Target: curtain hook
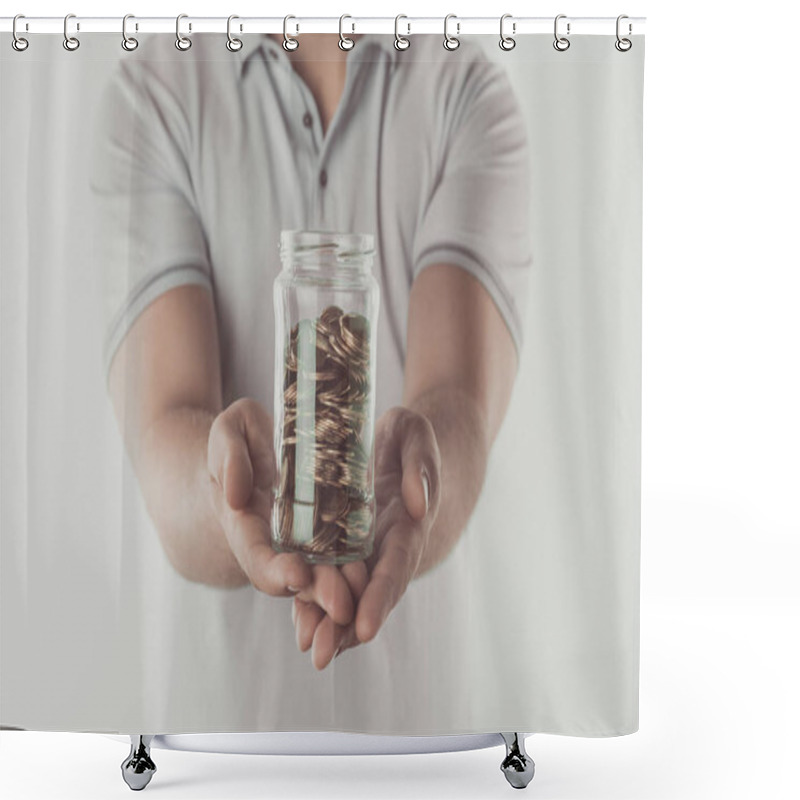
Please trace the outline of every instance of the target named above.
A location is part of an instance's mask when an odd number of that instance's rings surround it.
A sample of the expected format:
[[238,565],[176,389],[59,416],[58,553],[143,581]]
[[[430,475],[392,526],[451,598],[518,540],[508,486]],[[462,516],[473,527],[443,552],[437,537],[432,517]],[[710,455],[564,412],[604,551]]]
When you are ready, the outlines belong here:
[[233,19],[239,19],[238,15],[232,15],[228,17],[227,26],[227,38],[226,47],[231,52],[237,52],[242,49],[243,43],[241,39],[232,36],[231,29],[231,23]]
[[180,31],[180,20],[189,16],[186,14],[179,14],[176,20],[176,40],[175,44],[176,48],[182,51],[188,50],[192,45],[191,39],[182,35]]
[[[355,43],[353,39],[344,36],[343,31],[343,22],[345,18],[353,19],[349,14],[342,14],[339,20],[339,36],[340,38],[338,44],[341,50],[350,51],[354,46]],[[355,24],[352,22],[352,32],[355,32]]]
[[29,45],[28,40],[18,35],[17,30],[17,20],[21,18],[25,18],[23,14],[18,14],[13,18],[12,31],[13,36],[12,43],[12,47],[19,52],[26,50]]
[[[296,19],[293,15],[288,15],[284,17],[283,33],[284,37],[283,46],[286,51],[295,51],[299,46],[299,41],[297,38],[289,36],[287,29],[287,23],[289,19]],[[299,24],[295,27],[299,32]]]
[[[128,19],[135,17],[131,14],[127,14],[123,17],[122,28],[122,42],[121,44],[122,48],[129,52],[135,50],[138,46],[139,42],[136,38],[128,36],[126,28]],[[138,31],[138,23],[136,27]]]
[[[629,19],[628,15],[621,15],[617,17],[616,26],[616,39],[615,46],[618,51],[622,52],[626,52],[632,48],[632,42],[629,38],[620,38],[620,23],[622,19]],[[628,34],[632,34],[632,26],[629,22],[628,27]]]
[[[570,46],[570,41],[565,37],[559,36],[558,29],[558,21],[563,18],[566,19],[568,15],[560,14],[555,17],[554,26],[554,33],[555,39],[553,45],[555,49],[561,52],[566,51]],[[570,32],[570,23],[567,21],[567,36]]]
[[[451,36],[448,32],[448,21],[452,18],[456,18],[456,14],[447,14],[444,20],[444,35],[443,46],[449,51],[455,51],[460,45],[460,40],[455,36]],[[460,30],[460,23],[457,21],[457,35]]]
[[[504,20],[513,16],[510,14],[503,14],[500,19],[500,40],[499,45],[502,50],[509,51],[515,47],[516,41],[510,36],[504,34]],[[515,21],[512,25],[512,33],[516,33]]]
[[[401,14],[396,16],[395,21],[395,38],[394,47],[399,51],[408,49],[410,45],[410,39],[400,36],[399,31],[399,20],[403,18],[407,19],[407,15]],[[407,22],[408,34],[410,34],[410,23]]]
[[75,37],[69,36],[68,31],[68,20],[77,16],[74,14],[66,14],[64,21],[64,38],[63,45],[66,50],[71,51],[77,50],[80,44],[79,40]]

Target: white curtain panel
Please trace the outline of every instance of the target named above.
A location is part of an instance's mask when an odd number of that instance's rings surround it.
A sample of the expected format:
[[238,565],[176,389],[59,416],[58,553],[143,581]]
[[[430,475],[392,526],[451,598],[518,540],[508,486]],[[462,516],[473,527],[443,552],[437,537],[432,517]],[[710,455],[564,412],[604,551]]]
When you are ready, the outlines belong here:
[[[551,34],[519,35],[512,50],[502,51],[496,35],[461,36],[460,47],[446,50],[441,35],[413,35],[408,50],[397,51],[392,35],[366,33],[349,52],[337,48],[338,36],[301,38],[295,53],[281,48],[280,37],[246,35],[240,52],[229,52],[224,34],[197,34],[182,53],[175,46],[175,33],[139,34],[139,47],[126,53],[118,33],[80,36],[80,48],[67,52],[62,34],[37,34],[23,53],[0,36],[0,724],[25,730],[173,734],[310,730],[419,736],[525,731],[590,737],[623,736],[639,729],[642,107],[645,37],[633,35],[631,49],[617,49],[612,35],[573,35],[568,51],[556,51]],[[322,231],[373,236],[374,254],[370,269],[380,292],[374,349],[374,553],[370,560],[314,565],[302,554],[278,556],[271,492],[252,489],[242,511],[225,494],[237,479],[259,485],[260,466],[279,461],[269,423],[276,419],[274,281],[281,270],[281,230]],[[361,642],[371,613],[384,615],[374,636]],[[428,505],[416,516],[426,472]],[[220,486],[209,464],[225,465]],[[295,600],[292,575],[305,581]]]

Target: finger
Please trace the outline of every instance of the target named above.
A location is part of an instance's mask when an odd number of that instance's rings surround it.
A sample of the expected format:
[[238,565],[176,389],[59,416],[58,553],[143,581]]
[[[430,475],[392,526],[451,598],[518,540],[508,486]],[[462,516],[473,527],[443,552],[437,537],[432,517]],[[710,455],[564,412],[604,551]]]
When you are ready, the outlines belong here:
[[421,548],[421,539],[412,526],[397,525],[386,534],[381,546],[381,551],[368,584],[359,602],[356,619],[356,631],[359,642],[368,642],[375,636],[387,617],[404,593],[413,576],[420,558]]
[[332,619],[326,615],[317,626],[313,636],[312,653],[312,662],[317,670],[323,670],[333,659],[338,646],[336,625]]
[[422,520],[428,512],[433,502],[438,503],[440,468],[440,455],[435,433],[432,425],[426,417],[412,412],[404,418],[403,425],[404,430],[401,436],[400,457],[402,469],[402,497],[409,515],[416,521]]
[[[302,652],[307,651],[312,645],[317,628],[324,619],[331,620],[315,603],[308,603],[295,597],[292,606],[292,619],[296,629],[296,638],[298,649]],[[319,663],[324,665],[347,649],[359,644],[353,622],[346,626],[341,626],[333,623],[334,634],[333,639],[333,655],[329,653],[330,648],[327,639],[327,633],[319,640],[316,658]]]
[[[269,542],[268,509],[231,510],[225,501],[221,488],[209,477],[210,491],[215,512],[222,525],[225,536],[232,553],[254,587],[271,595],[282,596],[294,594],[310,583],[313,578],[310,565],[298,554],[280,554],[281,558],[275,561],[277,554]],[[263,493],[256,492],[254,498]]]
[[428,493],[429,481],[425,472],[421,469],[417,469],[416,465],[411,468],[404,468],[401,490],[404,504],[410,516],[416,521],[421,521],[427,513],[429,500]]
[[256,484],[262,487],[273,487],[276,481],[277,473],[276,461],[274,455],[273,432],[273,420],[262,404],[252,398],[244,397],[234,402],[230,407],[236,409],[241,422],[243,433],[248,445],[252,464],[254,468]]
[[[353,613],[355,613],[355,607],[358,600],[361,596],[368,582],[368,573],[366,565],[364,561],[359,561],[355,562],[349,562],[341,566],[340,570],[346,581],[351,593],[353,600]],[[301,591],[297,596],[300,601],[317,605],[316,600],[311,599],[315,596],[313,588],[307,587],[306,591]],[[353,621],[352,616],[347,626],[352,626]],[[343,626],[339,623],[337,627],[342,628]]]
[[[342,571],[348,581],[353,596],[357,603],[363,595],[369,580],[369,575],[365,561],[350,562],[342,566]],[[334,659],[343,651],[359,644],[355,631],[355,619],[345,626],[335,624],[335,637],[336,647],[333,655]]]
[[311,566],[298,553],[276,553],[268,544],[269,532],[267,522],[257,515],[246,511],[230,511],[223,517],[223,528],[229,545],[240,566],[254,587],[258,590],[274,596],[285,596],[294,592],[287,587],[303,588],[312,582]]
[[276,473],[272,437],[272,419],[261,404],[250,398],[240,398],[216,417],[209,433],[208,460],[209,472],[223,489],[227,501],[233,509],[244,508],[250,497],[254,484],[264,487],[271,487],[275,484]]
[[[297,629],[298,645],[302,652],[310,647],[316,627],[327,614],[314,602],[307,602],[296,596],[293,606],[293,621]],[[350,621],[347,625],[334,624],[333,651],[330,657],[327,649],[322,650],[323,644],[318,645],[317,659],[320,664],[327,663],[344,650],[358,643],[354,622]],[[340,569],[347,582],[353,597],[356,601],[361,597],[368,581],[367,567],[364,561],[344,563]]]
[[325,616],[325,612],[314,603],[307,603],[295,597],[293,604],[293,618],[296,630],[296,640],[298,648],[302,652],[306,652],[312,645],[313,639],[316,629]]
[[343,652],[360,644],[355,632],[355,625],[352,623],[345,628],[341,629],[341,633],[338,639],[338,645],[334,655],[334,659],[338,657]]
[[347,580],[340,569],[334,565],[314,565],[312,572],[312,581],[296,595],[305,602],[314,602],[326,613],[331,617],[332,621],[341,625],[345,625],[352,621],[355,611],[355,603]]
[[[276,596],[297,595],[305,587],[313,582],[313,574],[310,566],[299,553],[276,553],[272,551],[273,555],[268,564],[266,572],[261,580],[261,584],[268,588],[260,589],[270,594]],[[258,589],[262,586],[254,584]]]
[[246,440],[235,416],[226,410],[215,418],[209,433],[207,463],[208,471],[221,488],[226,501],[232,509],[241,509],[246,505],[251,495],[253,484],[253,471]]
[[349,562],[341,566],[340,569],[348,584],[353,597],[357,601],[361,597],[368,582],[369,578],[368,568],[364,560]]

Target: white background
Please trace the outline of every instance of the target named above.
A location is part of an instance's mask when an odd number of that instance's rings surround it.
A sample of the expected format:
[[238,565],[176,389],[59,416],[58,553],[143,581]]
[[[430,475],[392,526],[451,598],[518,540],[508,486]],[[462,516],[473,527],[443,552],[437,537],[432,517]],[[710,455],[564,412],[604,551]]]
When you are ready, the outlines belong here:
[[[614,739],[585,739],[536,734],[526,741],[538,771],[526,793],[541,799],[594,798],[625,800],[764,797],[779,800],[798,797],[800,777],[792,767],[800,751],[799,716],[800,552],[800,385],[798,373],[800,259],[796,234],[800,225],[796,33],[800,30],[800,7],[793,3],[585,2],[496,5],[478,1],[393,3],[348,0],[347,6],[298,0],[282,5],[237,0],[235,7],[216,2],[84,2],[79,5],[30,0],[2,15],[78,16],[217,16],[396,16],[498,16],[506,12],[521,16],[646,16],[644,176],[641,688],[639,733]],[[319,757],[228,756],[153,750],[158,771],[146,793],[168,798],[477,798],[508,797],[512,791],[498,769],[504,750],[500,748],[442,755]],[[7,798],[104,798],[129,795],[118,770],[128,747],[98,734],[2,732],[0,736],[0,791]]]

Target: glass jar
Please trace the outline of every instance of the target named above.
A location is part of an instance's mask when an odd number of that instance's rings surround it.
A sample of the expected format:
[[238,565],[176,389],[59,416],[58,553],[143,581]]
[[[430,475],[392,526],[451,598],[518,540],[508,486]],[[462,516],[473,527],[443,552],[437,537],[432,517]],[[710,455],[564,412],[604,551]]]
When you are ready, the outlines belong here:
[[283,230],[280,239],[282,270],[274,282],[275,332],[275,450],[278,473],[272,517],[272,547],[279,552],[299,552],[312,564],[338,564],[367,558],[373,549],[375,517],[374,482],[374,449],[376,346],[379,288],[372,274],[373,235],[322,231]]

